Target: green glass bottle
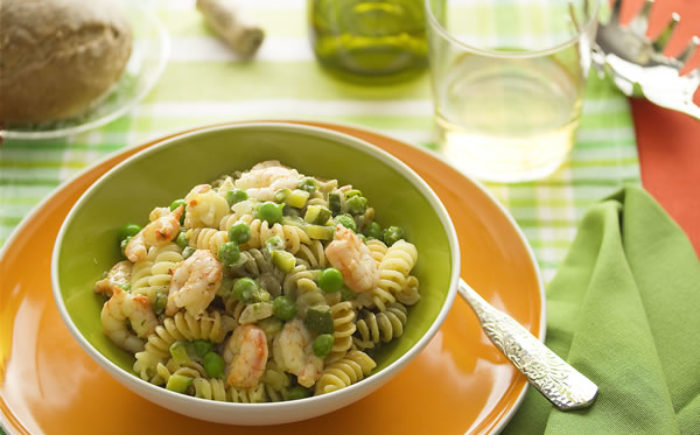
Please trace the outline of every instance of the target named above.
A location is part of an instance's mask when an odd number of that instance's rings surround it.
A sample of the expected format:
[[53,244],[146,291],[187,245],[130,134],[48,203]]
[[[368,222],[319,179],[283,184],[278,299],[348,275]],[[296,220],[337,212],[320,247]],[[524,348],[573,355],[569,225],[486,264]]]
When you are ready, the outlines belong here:
[[311,41],[316,57],[323,66],[345,79],[367,83],[383,83],[399,81],[417,75],[427,66],[427,43],[425,29],[425,18],[423,0],[308,0],[308,7]]

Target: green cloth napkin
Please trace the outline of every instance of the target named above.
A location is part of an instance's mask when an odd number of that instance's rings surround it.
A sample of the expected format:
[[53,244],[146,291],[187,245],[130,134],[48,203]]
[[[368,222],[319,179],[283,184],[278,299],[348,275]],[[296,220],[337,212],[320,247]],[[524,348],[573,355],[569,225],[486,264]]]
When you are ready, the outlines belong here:
[[531,387],[522,406],[505,430],[505,434],[541,433],[568,434],[638,433],[661,434],[700,434],[700,263],[686,235],[645,191],[638,187],[627,187],[592,207],[585,216],[568,256],[559,269],[547,292],[547,345],[598,385],[600,393],[592,407],[581,411],[560,412]]

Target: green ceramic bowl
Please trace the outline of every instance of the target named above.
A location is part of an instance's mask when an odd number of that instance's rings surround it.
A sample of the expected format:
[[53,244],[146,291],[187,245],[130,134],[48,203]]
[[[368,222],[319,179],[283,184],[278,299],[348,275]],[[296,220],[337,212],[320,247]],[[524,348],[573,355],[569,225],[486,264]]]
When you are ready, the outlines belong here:
[[[216,422],[243,424],[275,424],[308,418],[340,408],[370,393],[383,384],[420,351],[441,325],[455,297],[459,267],[459,251],[456,234],[447,212],[434,193],[418,175],[394,157],[365,142],[346,135],[317,128],[296,125],[255,123],[206,129],[165,141],[136,154],[104,175],[81,197],[67,217],[58,235],[52,259],[52,276],[55,298],[64,321],[85,350],[112,375],[137,394],[174,411],[194,417]],[[414,271],[421,283],[422,300],[411,308],[404,334],[379,354],[375,371],[365,380],[337,392],[301,400],[277,403],[245,404],[214,402],[171,392],[143,381],[132,371],[133,357],[113,344],[102,332],[100,318],[102,299],[93,292],[94,283],[121,257],[117,244],[117,230],[126,222],[146,222],[149,212],[156,206],[168,205],[174,199],[183,197],[194,185],[209,182],[222,174],[249,168],[259,161],[278,160],[305,174],[337,179],[342,183],[350,183],[362,191],[376,210],[377,220],[382,224],[397,224],[405,227],[409,239],[418,249],[419,259]]]

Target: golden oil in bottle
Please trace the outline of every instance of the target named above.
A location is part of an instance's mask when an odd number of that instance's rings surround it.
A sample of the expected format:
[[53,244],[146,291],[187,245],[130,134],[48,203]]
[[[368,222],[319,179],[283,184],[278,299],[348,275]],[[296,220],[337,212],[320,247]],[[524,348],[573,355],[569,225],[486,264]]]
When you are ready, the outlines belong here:
[[422,0],[308,0],[308,7],[311,41],[316,57],[322,65],[344,79],[366,83],[383,83],[399,81],[414,76],[423,71],[427,64],[427,43],[426,39],[424,6]]

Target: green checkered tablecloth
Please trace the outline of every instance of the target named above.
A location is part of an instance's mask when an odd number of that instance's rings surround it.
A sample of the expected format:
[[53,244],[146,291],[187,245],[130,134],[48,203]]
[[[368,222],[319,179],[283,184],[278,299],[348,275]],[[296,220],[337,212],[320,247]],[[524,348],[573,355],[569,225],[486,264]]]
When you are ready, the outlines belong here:
[[[417,80],[393,86],[367,87],[340,82],[324,73],[314,59],[307,39],[306,2],[302,0],[249,0],[243,4],[265,29],[267,37],[255,62],[240,63],[226,46],[212,35],[194,6],[194,0],[164,0],[154,6],[170,33],[172,44],[169,62],[157,86],[133,112],[101,128],[68,138],[27,142],[7,139],[0,149],[0,245],[4,244],[13,230],[30,211],[62,183],[106,155],[179,130],[215,122],[251,119],[291,118],[345,123],[371,128],[391,136],[432,148],[432,108],[427,74]],[[552,176],[542,181],[507,185],[487,182],[487,187],[512,213],[534,249],[546,281],[550,279],[573,239],[578,221],[590,204],[618,188],[624,182],[639,182],[639,167],[628,101],[608,83],[591,76],[587,87],[580,130],[571,160]]]

